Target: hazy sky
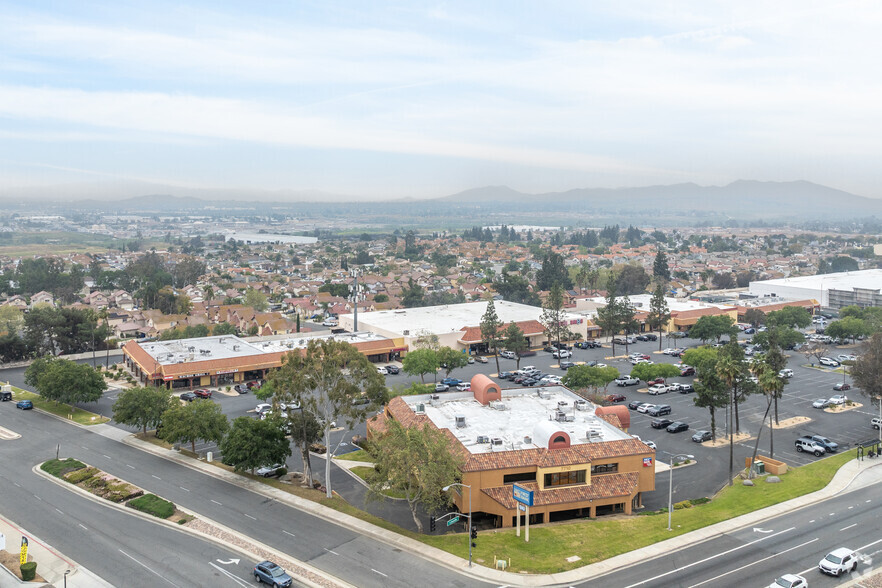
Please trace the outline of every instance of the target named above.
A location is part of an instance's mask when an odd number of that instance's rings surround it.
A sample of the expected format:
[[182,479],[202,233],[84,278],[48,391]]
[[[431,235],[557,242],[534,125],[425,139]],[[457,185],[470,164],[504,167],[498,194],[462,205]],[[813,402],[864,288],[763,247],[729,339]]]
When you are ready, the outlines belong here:
[[736,179],[781,180],[805,179],[873,197],[882,197],[880,186],[882,2],[664,2],[659,0],[616,2],[392,2],[263,0],[259,2],[9,1],[0,4],[0,187],[128,179],[200,187],[318,190],[364,196],[438,196],[477,186],[503,184],[525,191],[677,183],[724,184]]

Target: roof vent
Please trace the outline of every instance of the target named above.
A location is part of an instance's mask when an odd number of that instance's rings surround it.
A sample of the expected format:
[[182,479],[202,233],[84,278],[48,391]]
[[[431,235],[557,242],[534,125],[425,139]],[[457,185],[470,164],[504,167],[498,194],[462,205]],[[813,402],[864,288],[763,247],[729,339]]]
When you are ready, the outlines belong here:
[[418,414],[425,414],[425,404],[421,403],[417,403],[415,407],[415,413]]
[[503,402],[499,401],[494,401],[489,403],[490,408],[500,411],[504,411],[506,410],[506,406]]
[[527,445],[531,445],[532,443],[532,436],[528,435],[525,435],[523,439],[523,443]]
[[479,444],[483,444],[490,443],[490,436],[480,435],[478,436],[477,437],[477,443]]
[[464,428],[467,426],[466,423],[466,419],[465,415],[456,415],[455,418],[455,423],[457,428]]

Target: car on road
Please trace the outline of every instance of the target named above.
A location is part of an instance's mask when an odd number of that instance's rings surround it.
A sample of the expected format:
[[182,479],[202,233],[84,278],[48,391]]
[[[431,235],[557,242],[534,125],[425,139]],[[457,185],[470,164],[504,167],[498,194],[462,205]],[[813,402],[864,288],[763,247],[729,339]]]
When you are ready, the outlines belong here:
[[396,375],[400,373],[400,369],[398,366],[392,365],[387,365],[385,367],[387,374]]
[[630,375],[622,375],[615,379],[616,385],[622,387],[628,386],[635,385],[639,384],[639,379],[635,378]]
[[33,404],[31,400],[21,400],[16,403],[16,408],[24,410],[29,410],[33,409]]
[[683,394],[690,393],[694,392],[695,390],[694,386],[692,384],[686,383],[681,383],[679,389],[679,393]]
[[470,356],[467,360],[467,364],[471,365],[475,363],[475,358]]
[[284,467],[284,464],[274,464],[269,466],[263,466],[255,470],[255,474],[259,476],[266,477],[270,477],[275,476],[280,469]]
[[871,419],[871,424],[872,428],[878,430],[882,425],[882,421],[879,417],[875,417]]
[[460,383],[456,385],[457,390],[460,391],[469,391],[471,390],[471,386],[470,382],[460,382]]
[[696,373],[694,367],[690,366],[685,366],[685,367],[681,369],[680,376],[682,377],[695,376]]
[[665,429],[674,422],[670,419],[662,418],[653,419],[650,424],[652,428],[657,429]]
[[839,362],[829,357],[819,357],[819,363],[824,366],[833,367],[837,367],[841,366]]
[[384,375],[388,375],[388,371],[385,367],[381,366],[380,366],[376,368],[378,374]]
[[826,449],[814,441],[809,437],[800,437],[795,442],[796,451],[800,453],[804,452],[813,453],[817,458],[826,453]]
[[832,441],[828,438],[820,435],[812,435],[808,437],[823,447],[829,453],[833,453],[837,451],[839,447],[838,444]]
[[786,368],[779,371],[778,376],[781,378],[789,378],[793,377],[793,370],[789,368]]
[[711,431],[703,430],[698,430],[692,437],[692,442],[702,443],[711,440],[713,437]]
[[831,405],[841,405],[845,404],[848,400],[846,395],[835,395],[830,397],[829,401]]
[[672,408],[670,405],[663,404],[657,405],[647,411],[647,415],[655,417],[671,414]]
[[506,350],[502,350],[504,351],[499,352],[499,356],[504,358],[511,359],[516,359],[516,355],[514,352]]
[[642,403],[637,409],[638,412],[643,413],[647,413],[648,411],[656,406],[655,404],[647,403]]
[[816,400],[812,403],[812,407],[818,409],[822,409],[827,408],[831,405],[829,399],[821,398]]
[[628,408],[632,410],[637,410],[641,405],[646,404],[645,402],[637,400],[633,400],[628,404]]
[[553,357],[559,359],[564,358],[568,358],[572,356],[572,354],[569,350],[563,349],[559,349],[561,350],[555,350],[552,354]]
[[688,423],[678,421],[673,423],[666,427],[666,431],[669,433],[676,433],[685,431],[689,430]]
[[183,401],[187,402],[191,402],[197,399],[198,397],[192,392],[185,392],[180,395],[180,399]]
[[825,556],[819,563],[819,569],[821,572],[829,575],[838,576],[855,570],[858,563],[858,554],[854,551],[848,548],[837,548]]
[[487,364],[488,362],[488,358],[485,356],[478,356],[476,359],[478,363]]
[[201,398],[211,398],[212,396],[212,391],[207,389],[197,389],[192,392],[198,397]]
[[276,588],[289,588],[293,582],[293,578],[285,572],[285,570],[275,563],[268,561],[263,561],[255,566],[253,571],[255,579],[258,583],[265,583]]
[[572,367],[575,367],[575,363],[571,361],[560,361],[559,364],[560,369],[567,370]]
[[613,403],[620,402],[626,400],[626,395],[619,393],[613,393],[606,396],[606,400]]
[[438,392],[445,392],[449,390],[449,385],[447,385],[441,382],[437,382],[435,386],[435,391]]
[[838,391],[843,391],[850,390],[851,388],[850,384],[843,382],[841,382],[834,385],[833,390]]
[[656,395],[668,393],[670,391],[668,386],[664,384],[655,384],[649,387],[648,392],[651,395]]
[[775,580],[768,588],[808,588],[807,580],[802,576],[794,574],[784,574]]

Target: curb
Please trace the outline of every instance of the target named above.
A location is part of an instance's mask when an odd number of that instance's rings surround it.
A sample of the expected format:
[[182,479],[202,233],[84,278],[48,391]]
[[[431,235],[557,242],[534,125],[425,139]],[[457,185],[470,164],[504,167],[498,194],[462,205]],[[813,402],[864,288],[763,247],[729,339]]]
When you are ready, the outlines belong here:
[[[110,507],[125,513],[139,517],[147,521],[160,524],[174,530],[192,535],[215,544],[221,547],[235,551],[247,558],[257,561],[266,559],[238,546],[229,544],[213,536],[196,529],[174,523],[99,497],[75,485],[57,478],[40,469],[39,464],[31,468],[34,473],[47,479],[66,489],[71,490],[103,506]],[[290,560],[310,573],[323,577],[337,585],[346,588],[356,588],[350,584],[332,576],[304,562],[292,557],[216,522],[208,518],[176,504],[175,508],[188,515],[208,523],[226,533],[246,538],[249,543],[258,548],[272,554],[279,559]],[[313,588],[326,588],[306,577],[297,575],[297,580]],[[144,488],[125,482],[148,493]]]

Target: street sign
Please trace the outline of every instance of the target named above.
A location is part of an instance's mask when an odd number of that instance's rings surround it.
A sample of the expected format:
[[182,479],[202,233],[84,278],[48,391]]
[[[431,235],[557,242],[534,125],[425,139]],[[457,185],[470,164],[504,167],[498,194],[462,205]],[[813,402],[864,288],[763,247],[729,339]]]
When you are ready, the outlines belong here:
[[453,517],[449,520],[448,520],[446,524],[448,527],[452,525],[460,520],[460,517],[458,516],[454,517]]
[[512,488],[513,495],[513,499],[527,506],[533,506],[533,491],[531,491],[516,485],[513,485]]

